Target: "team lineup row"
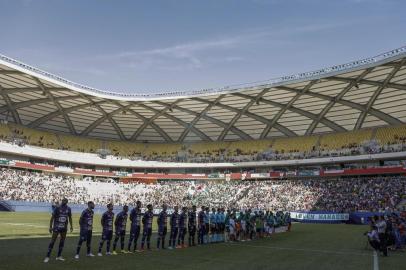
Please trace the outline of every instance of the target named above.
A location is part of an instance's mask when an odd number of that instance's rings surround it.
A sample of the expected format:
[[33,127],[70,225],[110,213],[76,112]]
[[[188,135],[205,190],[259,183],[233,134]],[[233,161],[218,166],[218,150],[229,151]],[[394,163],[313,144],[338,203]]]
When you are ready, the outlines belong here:
[[[274,216],[272,212],[257,211],[253,212],[249,209],[244,212],[238,212],[234,209],[225,211],[224,207],[211,210],[203,205],[197,214],[197,206],[192,206],[190,210],[184,206],[179,213],[178,206],[174,206],[172,214],[167,214],[167,205],[164,204],[157,218],[158,231],[157,238],[157,249],[166,249],[165,244],[168,231],[168,217],[169,219],[170,235],[167,249],[183,248],[187,246],[184,241],[188,234],[188,246],[196,246],[196,235],[198,245],[228,241],[251,240],[255,237],[269,236],[275,232],[275,228],[285,224],[289,232],[291,227],[291,221],[289,213],[277,212]],[[117,255],[116,249],[119,241],[122,253],[144,252],[145,244],[147,249],[151,249],[151,241],[153,218],[153,208],[151,204],[147,204],[147,209],[143,214],[141,201],[137,201],[136,206],[129,212],[128,206],[124,206],[122,211],[115,216],[113,209],[113,204],[109,203],[101,219],[102,233],[98,248],[98,256],[103,256],[102,251],[106,242],[106,255]],[[51,253],[58,236],[61,236],[56,260],[64,261],[62,254],[69,223],[71,233],[73,230],[72,215],[67,198],[63,198],[61,205],[53,209],[49,230],[52,236],[44,262],[49,262]],[[88,202],[88,206],[82,213],[79,220],[80,230],[80,236],[76,250],[75,259],[79,259],[79,255],[82,244],[86,242],[88,257],[95,257],[91,252],[91,245],[93,228],[94,202]],[[129,240],[125,250],[126,225],[129,217],[131,223]],[[138,249],[138,242],[142,226],[142,233],[140,249]],[[113,252],[111,252],[111,242],[113,238],[113,228],[114,230]]]

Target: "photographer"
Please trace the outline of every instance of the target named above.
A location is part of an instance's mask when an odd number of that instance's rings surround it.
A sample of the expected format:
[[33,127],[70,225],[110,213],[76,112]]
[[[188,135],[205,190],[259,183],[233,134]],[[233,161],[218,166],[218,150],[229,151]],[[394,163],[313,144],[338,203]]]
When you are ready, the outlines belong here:
[[377,229],[378,228],[374,225],[371,225],[371,231],[369,232],[367,232],[363,235],[367,235],[369,243],[371,246],[375,251],[379,251],[380,247],[380,240],[379,235]]
[[387,233],[386,235],[387,224],[383,215],[381,216],[380,216],[378,221],[376,223],[377,230],[378,232],[380,245],[380,249],[383,253],[384,256],[388,256],[387,251]]

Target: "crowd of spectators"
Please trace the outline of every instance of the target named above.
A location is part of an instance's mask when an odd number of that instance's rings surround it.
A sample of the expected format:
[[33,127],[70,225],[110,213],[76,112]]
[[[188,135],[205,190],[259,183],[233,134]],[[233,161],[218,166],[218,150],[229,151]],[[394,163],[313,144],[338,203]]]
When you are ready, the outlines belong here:
[[[126,149],[127,152],[123,153],[118,149],[113,148],[109,149],[103,149],[101,141],[91,139],[69,136],[63,139],[65,145],[58,146],[56,138],[51,138],[52,136],[45,132],[38,133],[38,131],[14,128],[12,137],[4,135],[0,124],[0,140],[23,146],[27,144],[42,147],[81,152],[98,153],[102,156],[98,150],[104,150],[103,157],[110,156],[108,158],[152,161],[171,162],[193,162],[202,163],[231,162],[245,162],[264,161],[281,160],[304,159],[371,154],[406,151],[406,136],[398,135],[394,135],[392,140],[386,142],[382,142],[378,140],[371,140],[351,142],[336,148],[327,147],[323,145],[314,146],[305,150],[297,148],[285,151],[273,149],[271,144],[260,151],[251,149],[249,144],[231,151],[225,147],[223,142],[219,142],[217,147],[212,145],[210,150],[193,151],[184,144],[178,151],[144,152],[139,149],[132,151]],[[152,146],[146,146],[145,149]]]
[[365,211],[392,211],[406,197],[406,177],[375,177],[344,179],[281,180],[253,181],[165,181],[152,184],[135,183],[99,182],[73,179],[67,176],[39,173],[3,168],[0,172],[0,200],[18,200],[38,202],[52,202],[65,197],[72,203],[85,203],[90,200],[101,205],[111,202],[117,205],[133,205],[136,200],[152,204],[156,207],[160,207],[163,203],[170,205],[189,206],[193,204],[198,206],[221,207],[245,209],[249,208],[275,211],[314,210],[324,210],[340,212]]
[[34,202],[51,202],[61,199],[61,194],[66,197],[75,202],[85,202],[87,198],[88,194],[86,189],[78,186],[74,178],[65,176],[58,176],[54,174],[49,174],[2,168],[0,172],[0,200],[18,200]]
[[282,151],[273,151],[272,148],[262,152],[252,152],[248,149],[238,149],[232,155],[222,148],[217,151],[196,154],[189,151],[185,153],[184,152],[165,154],[165,153],[150,155],[143,155],[137,154],[133,156],[129,156],[123,157],[116,153],[115,158],[120,159],[127,158],[131,160],[159,161],[164,162],[182,162],[205,163],[228,162],[245,162],[262,161],[283,160],[306,159],[329,157],[350,156],[368,154],[388,153],[406,151],[406,142],[382,145],[372,141],[362,145],[353,143],[339,149],[333,149],[315,148],[309,151],[304,151],[294,150],[286,152]]

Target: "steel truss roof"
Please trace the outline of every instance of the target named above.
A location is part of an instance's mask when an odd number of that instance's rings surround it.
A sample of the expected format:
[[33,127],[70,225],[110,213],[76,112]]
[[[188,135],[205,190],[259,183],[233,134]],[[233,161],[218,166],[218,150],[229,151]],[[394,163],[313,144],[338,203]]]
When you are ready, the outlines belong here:
[[315,71],[288,76],[253,85],[245,85],[239,88],[227,88],[186,93],[178,92],[162,94],[138,95],[115,94],[83,86],[0,55],[0,118],[32,128],[75,135],[126,141],[173,142],[211,141],[261,139],[276,137],[289,137],[334,132],[349,131],[378,126],[402,124],[406,122],[406,46],[378,56]]

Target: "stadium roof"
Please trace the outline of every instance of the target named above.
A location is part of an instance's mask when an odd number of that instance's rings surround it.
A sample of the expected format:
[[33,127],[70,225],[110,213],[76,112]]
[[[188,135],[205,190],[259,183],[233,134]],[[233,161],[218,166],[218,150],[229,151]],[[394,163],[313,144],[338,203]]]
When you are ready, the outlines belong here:
[[150,94],[120,94],[96,89],[78,84],[4,56],[0,55],[0,118],[32,128],[75,135],[111,139],[145,142],[176,142],[262,139],[273,137],[290,137],[331,132],[349,131],[364,128],[388,125],[398,125],[406,122],[406,46],[377,56],[349,63],[251,84],[189,92],[178,92]]

